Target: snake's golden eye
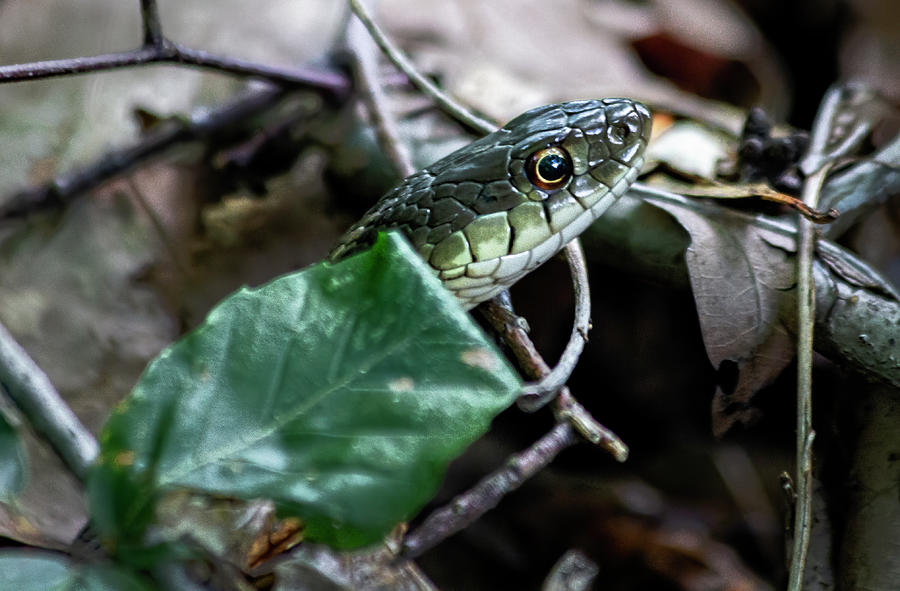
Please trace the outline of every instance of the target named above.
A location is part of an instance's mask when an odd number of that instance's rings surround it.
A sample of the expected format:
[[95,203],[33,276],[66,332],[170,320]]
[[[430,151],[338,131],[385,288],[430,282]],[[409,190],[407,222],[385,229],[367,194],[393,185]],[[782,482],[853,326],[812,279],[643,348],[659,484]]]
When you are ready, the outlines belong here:
[[562,188],[572,176],[573,166],[569,154],[564,150],[558,147],[548,147],[535,152],[528,157],[525,168],[529,181],[538,188],[547,191],[553,191]]

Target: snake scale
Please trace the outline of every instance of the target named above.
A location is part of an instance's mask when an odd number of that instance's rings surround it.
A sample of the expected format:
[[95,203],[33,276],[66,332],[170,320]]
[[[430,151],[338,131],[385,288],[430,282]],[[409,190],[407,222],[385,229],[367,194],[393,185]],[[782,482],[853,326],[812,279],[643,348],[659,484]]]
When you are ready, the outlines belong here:
[[498,130],[462,148],[403,180],[382,198],[344,236],[328,258],[335,262],[372,244],[378,231],[396,228],[402,231],[447,287],[467,309],[500,293],[532,270],[546,261],[582,232],[630,187],[640,171],[651,128],[651,115],[645,106],[627,98],[610,98],[545,105],[523,113]]

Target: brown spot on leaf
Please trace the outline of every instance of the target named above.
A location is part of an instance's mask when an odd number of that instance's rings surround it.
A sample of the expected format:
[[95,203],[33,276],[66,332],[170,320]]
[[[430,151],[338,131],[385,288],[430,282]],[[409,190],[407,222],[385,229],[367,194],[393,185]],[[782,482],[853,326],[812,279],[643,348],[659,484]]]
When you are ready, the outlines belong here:
[[133,466],[135,459],[135,452],[132,450],[125,450],[118,452],[114,458],[113,462],[115,466],[120,467]]

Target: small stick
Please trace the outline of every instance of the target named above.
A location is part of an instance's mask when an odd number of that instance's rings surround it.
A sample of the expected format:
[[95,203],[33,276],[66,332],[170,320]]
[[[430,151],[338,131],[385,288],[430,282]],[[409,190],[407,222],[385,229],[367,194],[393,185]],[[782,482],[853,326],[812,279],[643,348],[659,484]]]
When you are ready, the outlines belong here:
[[[812,445],[816,434],[811,425],[813,342],[813,330],[815,319],[815,289],[813,266],[816,237],[810,221],[802,217],[798,221],[797,349],[798,365],[797,390],[796,466],[796,491],[797,497],[794,522],[794,537],[791,558],[788,591],[801,591],[810,536],[812,504]],[[832,87],[825,95],[812,128],[809,150],[799,166],[807,176],[803,189],[803,202],[812,209],[816,209],[822,185],[834,161],[842,157],[859,144],[871,128],[871,123],[866,117],[858,121],[839,143],[829,149],[829,144],[838,114],[848,101],[856,98],[860,91],[858,87]]]
[[586,262],[580,242],[572,241],[566,247],[566,253],[574,288],[575,302],[575,313],[571,335],[566,347],[557,364],[548,375],[542,377],[539,382],[524,385],[519,402],[520,408],[529,412],[533,412],[543,407],[568,381],[577,364],[582,353],[591,327],[590,318],[590,293]]
[[351,9],[367,29],[376,43],[390,60],[409,78],[412,83],[424,93],[432,98],[443,110],[468,127],[482,134],[487,134],[496,130],[497,126],[492,122],[478,116],[460,105],[430,81],[418,72],[409,60],[386,36],[374,22],[368,10],[360,0],[349,0]]
[[579,442],[579,438],[569,423],[559,423],[524,451],[509,458],[504,466],[484,478],[469,490],[456,497],[449,503],[430,514],[421,525],[405,536],[401,558],[414,559],[443,540],[465,528],[497,505],[505,495],[520,487],[526,480],[547,466],[563,450]]
[[368,112],[377,134],[379,144],[386,153],[401,178],[409,176],[416,172],[412,159],[406,146],[400,141],[395,121],[386,105],[386,97],[378,75],[378,62],[377,49],[371,37],[367,35],[360,20],[351,18],[347,25],[346,39],[355,67],[356,79],[365,99]]
[[142,25],[144,33],[144,47],[161,47],[164,42],[164,38],[156,0],[140,0]]
[[349,92],[349,84],[345,76],[337,72],[310,67],[296,68],[274,66],[233,58],[221,56],[185,47],[164,39],[161,45],[146,46],[129,51],[81,57],[0,66],[0,83],[27,81],[63,76],[164,63],[174,63],[200,67],[240,75],[266,79],[285,87],[310,89],[340,97]]
[[44,436],[74,475],[83,481],[91,464],[98,453],[99,448],[96,439],[84,426],[55,389],[48,377],[37,365],[4,326],[0,323],[0,387],[6,391],[37,432]]

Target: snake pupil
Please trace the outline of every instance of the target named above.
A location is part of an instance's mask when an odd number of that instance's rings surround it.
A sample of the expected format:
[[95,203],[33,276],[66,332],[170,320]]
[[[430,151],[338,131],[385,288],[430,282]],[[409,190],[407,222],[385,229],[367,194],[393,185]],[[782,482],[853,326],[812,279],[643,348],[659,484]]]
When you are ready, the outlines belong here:
[[548,191],[556,190],[564,186],[571,176],[573,169],[571,160],[567,152],[558,147],[548,147],[540,150],[532,154],[528,159],[527,172],[529,179],[536,187]]
[[547,181],[553,182],[558,180],[568,174],[568,163],[560,156],[556,154],[549,154],[541,159],[538,165],[538,172],[541,177]]

